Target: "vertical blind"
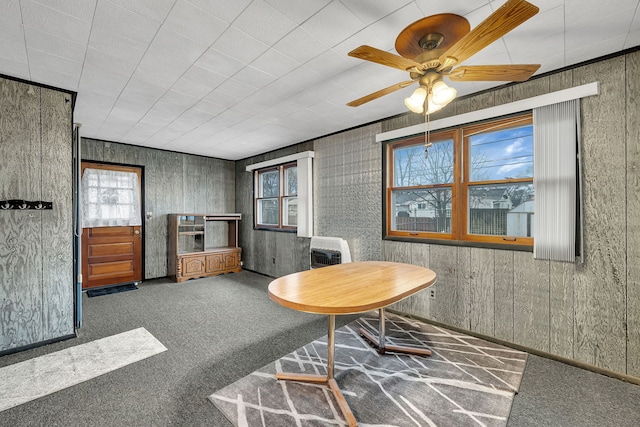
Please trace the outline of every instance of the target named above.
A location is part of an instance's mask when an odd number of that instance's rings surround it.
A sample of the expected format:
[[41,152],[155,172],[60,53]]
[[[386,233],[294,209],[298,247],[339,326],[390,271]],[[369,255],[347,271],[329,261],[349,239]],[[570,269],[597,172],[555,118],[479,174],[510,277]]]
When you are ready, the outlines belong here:
[[534,173],[535,205],[534,228],[536,232],[534,243],[534,258],[541,259],[576,262],[576,223],[578,204],[578,184],[577,171],[578,159],[579,99],[564,102],[533,109],[534,137]]

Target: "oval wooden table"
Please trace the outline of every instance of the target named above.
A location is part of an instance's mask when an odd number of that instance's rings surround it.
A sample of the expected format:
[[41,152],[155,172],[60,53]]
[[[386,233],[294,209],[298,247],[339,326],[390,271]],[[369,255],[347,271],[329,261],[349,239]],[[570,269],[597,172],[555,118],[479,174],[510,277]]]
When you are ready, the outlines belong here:
[[357,426],[357,422],[334,378],[335,324],[335,315],[360,313],[379,309],[379,325],[378,338],[364,329],[360,330],[361,334],[375,344],[382,355],[387,351],[401,352],[424,355],[431,355],[430,351],[425,349],[385,345],[385,336],[384,308],[436,283],[436,274],[431,270],[423,267],[401,263],[377,261],[367,261],[341,264],[295,273],[276,279],[269,284],[269,298],[283,306],[300,311],[328,315],[329,320],[327,342],[327,375],[316,375],[289,373],[276,373],[276,379],[325,384],[329,386],[349,426]]

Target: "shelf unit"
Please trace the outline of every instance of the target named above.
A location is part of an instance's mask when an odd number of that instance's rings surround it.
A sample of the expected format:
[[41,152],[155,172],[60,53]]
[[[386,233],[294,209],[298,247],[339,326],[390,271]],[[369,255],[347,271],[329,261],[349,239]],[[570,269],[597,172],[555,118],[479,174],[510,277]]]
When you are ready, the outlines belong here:
[[241,249],[238,245],[238,223],[241,219],[241,213],[231,213],[229,214],[169,214],[169,242],[168,275],[177,282],[181,282],[191,279],[241,271]]

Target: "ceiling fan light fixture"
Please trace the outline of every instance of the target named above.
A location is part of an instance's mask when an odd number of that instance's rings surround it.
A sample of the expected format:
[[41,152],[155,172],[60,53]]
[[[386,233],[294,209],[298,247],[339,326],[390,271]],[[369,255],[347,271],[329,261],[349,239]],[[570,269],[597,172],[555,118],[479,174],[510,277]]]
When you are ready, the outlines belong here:
[[457,93],[456,89],[452,87],[447,86],[442,80],[435,82],[432,88],[432,99],[433,103],[443,106],[448,104],[456,97]]
[[429,93],[427,100],[427,110],[425,114],[428,115],[438,111],[443,108],[446,104],[443,104],[435,103],[433,99],[433,95]]
[[413,93],[410,97],[406,98],[404,102],[407,108],[411,111],[419,114],[423,113],[424,109],[424,103],[427,96],[427,90],[423,86],[419,86]]

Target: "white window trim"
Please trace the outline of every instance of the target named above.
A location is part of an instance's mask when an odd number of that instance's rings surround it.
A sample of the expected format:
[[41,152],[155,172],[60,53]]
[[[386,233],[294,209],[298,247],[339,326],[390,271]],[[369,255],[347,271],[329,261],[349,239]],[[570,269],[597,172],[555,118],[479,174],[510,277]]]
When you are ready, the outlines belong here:
[[[436,120],[430,121],[429,126],[430,131],[438,130],[471,123],[478,121],[504,116],[566,101],[582,98],[599,94],[599,82],[595,82],[579,86],[521,100],[463,114]],[[382,133],[376,135],[376,142],[381,142],[420,134],[426,132],[424,123],[399,129]]]
[[314,156],[314,151],[306,151],[246,166],[246,171],[251,172],[255,170],[288,163],[296,161],[297,165],[298,181],[298,218],[297,233],[298,237],[312,237],[313,233],[313,184],[312,179],[313,173],[312,166],[313,168],[312,160]]

